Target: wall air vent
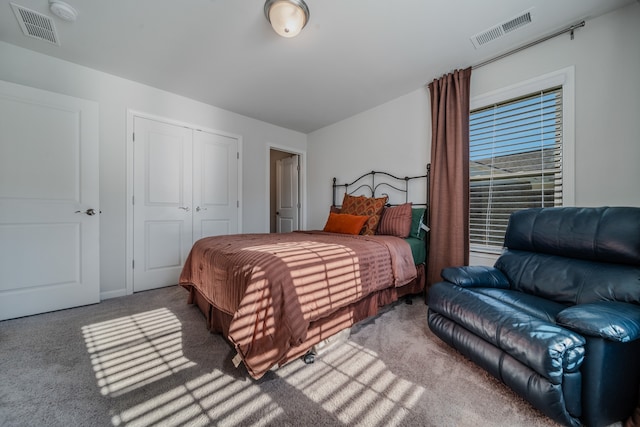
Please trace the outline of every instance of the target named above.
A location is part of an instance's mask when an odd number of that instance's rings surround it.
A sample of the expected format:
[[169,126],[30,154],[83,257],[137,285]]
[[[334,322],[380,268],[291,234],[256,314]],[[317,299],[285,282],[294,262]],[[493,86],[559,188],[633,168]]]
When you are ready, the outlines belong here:
[[48,16],[13,3],[10,4],[12,8],[20,26],[24,34],[27,36],[39,39],[59,46],[60,45],[53,20]]
[[531,16],[531,12],[527,10],[527,12],[502,24],[502,28],[505,34],[515,30],[531,23],[532,21]]
[[502,37],[509,33],[532,23],[533,19],[533,8],[532,8],[513,18],[479,33],[471,37],[471,41],[476,49],[492,41]]

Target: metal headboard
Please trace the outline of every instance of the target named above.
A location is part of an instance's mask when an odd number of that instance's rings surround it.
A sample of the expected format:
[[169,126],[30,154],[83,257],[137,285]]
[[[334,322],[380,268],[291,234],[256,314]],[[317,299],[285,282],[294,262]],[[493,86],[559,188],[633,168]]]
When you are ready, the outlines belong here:
[[[352,195],[357,193],[371,197],[380,197],[384,195],[390,196],[386,191],[390,191],[400,195],[404,199],[403,204],[411,201],[414,206],[424,206],[426,209],[426,225],[429,226],[430,194],[429,188],[430,180],[430,171],[431,167],[429,163],[426,166],[426,174],[417,176],[407,177],[398,177],[390,173],[378,171],[373,171],[366,173],[349,183],[341,184],[337,183],[337,178],[334,177],[332,186],[333,194],[332,206],[341,206],[337,204],[338,193]],[[420,197],[417,202],[409,198],[410,182],[419,179],[426,179],[426,189],[424,201],[423,203]],[[387,206],[393,206],[401,203],[388,203]]]

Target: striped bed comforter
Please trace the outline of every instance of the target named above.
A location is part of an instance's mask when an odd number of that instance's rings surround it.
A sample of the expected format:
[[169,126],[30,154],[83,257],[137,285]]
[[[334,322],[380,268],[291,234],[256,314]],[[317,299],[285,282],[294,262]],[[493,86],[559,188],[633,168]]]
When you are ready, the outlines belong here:
[[412,281],[417,274],[409,246],[403,239],[391,236],[356,236],[313,231],[278,234],[248,234],[208,237],[195,242],[178,282],[187,289],[194,287],[216,308],[232,317],[227,338],[236,348],[249,372],[254,378],[258,378],[283,359],[289,349],[305,341],[309,324],[382,289],[402,286]]

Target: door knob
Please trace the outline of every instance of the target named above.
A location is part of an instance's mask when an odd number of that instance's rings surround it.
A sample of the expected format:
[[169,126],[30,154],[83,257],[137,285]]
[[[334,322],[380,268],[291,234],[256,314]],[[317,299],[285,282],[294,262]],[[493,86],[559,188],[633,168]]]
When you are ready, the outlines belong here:
[[185,212],[189,212],[190,210],[191,209],[187,206],[188,207],[178,207],[178,209],[181,209],[185,211]]
[[198,207],[197,205],[196,210],[198,212],[202,210],[203,211],[207,210],[207,208],[206,207],[202,207],[202,209],[199,205]]
[[90,208],[85,211],[81,211],[79,210],[74,212],[77,213],[83,213],[87,215],[92,216],[96,214],[96,213],[95,209]]

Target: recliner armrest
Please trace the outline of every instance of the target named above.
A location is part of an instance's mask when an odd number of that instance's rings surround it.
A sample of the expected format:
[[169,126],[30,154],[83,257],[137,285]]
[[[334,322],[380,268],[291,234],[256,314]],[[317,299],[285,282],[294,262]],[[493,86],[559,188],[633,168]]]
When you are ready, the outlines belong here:
[[443,269],[441,273],[442,278],[461,287],[476,287],[509,288],[510,284],[505,275],[499,270],[493,267],[481,266],[464,266],[462,267],[451,267]]
[[576,305],[561,311],[556,318],[557,324],[577,332],[583,335],[600,337],[612,341],[623,342],[629,342],[640,338],[640,307],[634,304],[614,301],[602,301],[598,302]]

